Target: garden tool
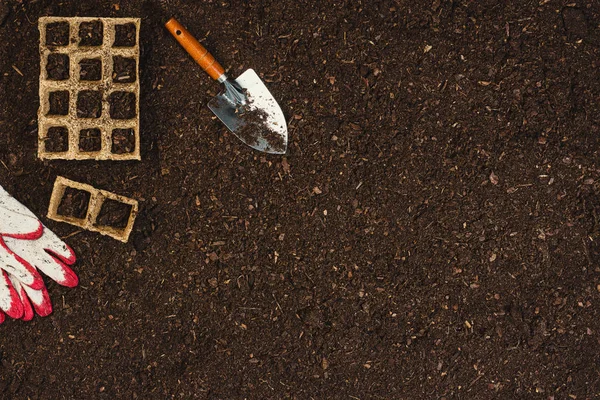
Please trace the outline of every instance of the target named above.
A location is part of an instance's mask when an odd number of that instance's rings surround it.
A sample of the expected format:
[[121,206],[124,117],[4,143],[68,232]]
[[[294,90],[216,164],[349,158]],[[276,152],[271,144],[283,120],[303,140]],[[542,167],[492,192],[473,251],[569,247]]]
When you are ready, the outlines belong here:
[[233,133],[246,144],[255,149],[263,152],[275,154],[284,154],[287,149],[288,136],[286,120],[280,107],[277,102],[254,70],[248,69],[235,79],[228,77],[225,73],[224,69],[215,59],[179,22],[172,18],[165,25],[167,29],[209,76],[223,85],[225,89],[208,103],[208,107],[226,126]]

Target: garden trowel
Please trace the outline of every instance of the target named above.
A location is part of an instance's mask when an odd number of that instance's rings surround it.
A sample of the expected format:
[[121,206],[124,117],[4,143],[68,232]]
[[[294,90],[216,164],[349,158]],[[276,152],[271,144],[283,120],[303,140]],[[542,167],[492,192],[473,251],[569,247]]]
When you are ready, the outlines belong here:
[[236,79],[229,78],[222,67],[215,59],[179,22],[172,18],[165,25],[169,31],[200,66],[215,80],[224,85],[224,90],[211,100],[207,105],[212,111],[227,127],[233,133],[246,144],[255,149],[267,153],[282,154],[286,152],[288,139],[287,124],[281,109],[265,85],[253,69],[249,69],[244,72]]

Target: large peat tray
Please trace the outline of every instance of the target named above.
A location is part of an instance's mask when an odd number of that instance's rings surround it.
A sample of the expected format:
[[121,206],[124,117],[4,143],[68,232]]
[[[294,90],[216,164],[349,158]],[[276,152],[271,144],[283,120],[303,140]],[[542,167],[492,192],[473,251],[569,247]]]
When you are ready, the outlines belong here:
[[43,17],[39,19],[40,42],[40,107],[38,113],[38,155],[40,159],[99,160],[140,160],[139,109],[139,40],[140,18],[81,18]]

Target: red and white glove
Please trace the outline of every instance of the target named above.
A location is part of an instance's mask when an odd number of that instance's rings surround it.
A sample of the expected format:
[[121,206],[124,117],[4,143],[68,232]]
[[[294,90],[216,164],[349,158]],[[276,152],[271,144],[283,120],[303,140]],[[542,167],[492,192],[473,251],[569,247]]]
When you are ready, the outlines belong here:
[[41,223],[33,213],[10,195],[0,185],[0,324],[4,321],[6,315],[16,319],[31,320],[34,314],[34,310],[41,316],[48,316],[52,311],[52,305],[40,272],[45,274],[63,286],[74,287],[79,283],[76,274],[67,266],[73,264],[76,259],[73,250],[69,247],[51,231]]

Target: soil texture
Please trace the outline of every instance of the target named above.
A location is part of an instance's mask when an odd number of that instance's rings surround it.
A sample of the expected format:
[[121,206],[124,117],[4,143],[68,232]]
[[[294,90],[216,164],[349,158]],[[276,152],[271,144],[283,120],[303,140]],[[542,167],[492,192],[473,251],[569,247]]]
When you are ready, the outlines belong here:
[[[78,288],[64,288],[45,278],[54,307],[52,315],[27,322],[7,320],[0,328],[0,398],[23,399],[595,399],[600,395],[600,3],[595,0],[428,0],[424,1],[370,0],[310,1],[302,0],[194,1],[172,0],[89,1],[3,0],[0,11],[0,183],[77,252]],[[39,16],[142,17],[140,70],[141,162],[41,161],[36,158],[39,64]],[[202,71],[163,26],[173,15],[216,56],[232,78],[253,67],[281,106],[288,122],[289,140],[286,156],[258,153],[237,139],[205,106],[221,88]],[[56,175],[139,200],[141,206],[128,244],[45,218]],[[68,61],[54,60],[47,72],[57,80],[68,74]],[[132,46],[137,33],[118,28],[115,46]],[[81,215],[79,199],[72,196],[69,213]],[[114,224],[122,217],[107,217]]]

